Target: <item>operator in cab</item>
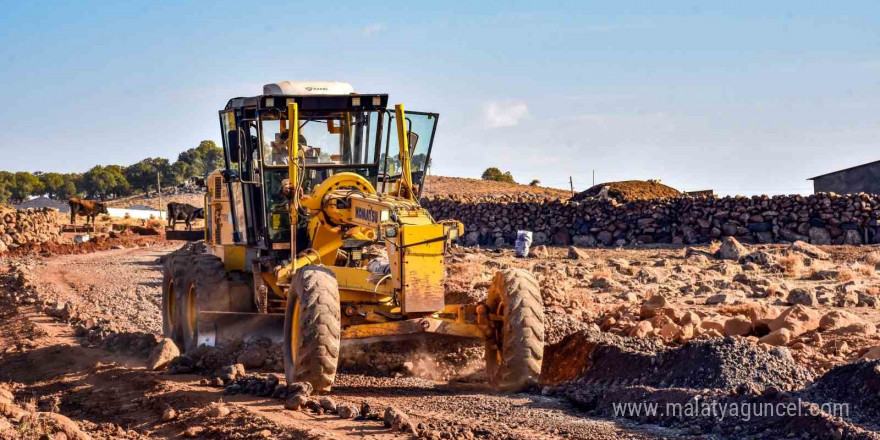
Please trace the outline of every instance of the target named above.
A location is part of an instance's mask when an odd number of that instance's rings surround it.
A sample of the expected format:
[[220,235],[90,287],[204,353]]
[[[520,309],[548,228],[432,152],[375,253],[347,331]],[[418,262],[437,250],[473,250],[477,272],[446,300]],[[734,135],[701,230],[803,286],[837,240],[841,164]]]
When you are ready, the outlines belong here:
[[[265,159],[267,165],[272,166],[285,166],[289,164],[289,153],[288,142],[289,132],[275,133],[275,139],[270,142],[270,146],[264,150],[268,156]],[[299,148],[305,152],[308,148],[306,139],[301,133],[298,138]]]

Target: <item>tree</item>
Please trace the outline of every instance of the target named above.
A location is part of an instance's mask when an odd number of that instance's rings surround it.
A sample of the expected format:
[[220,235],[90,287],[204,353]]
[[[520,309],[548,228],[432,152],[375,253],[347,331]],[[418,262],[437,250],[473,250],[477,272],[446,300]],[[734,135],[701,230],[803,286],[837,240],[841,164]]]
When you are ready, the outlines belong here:
[[59,190],[64,186],[66,182],[64,176],[59,173],[50,172],[46,173],[39,174],[39,179],[47,196],[51,198],[57,199]]
[[533,179],[529,184],[529,186],[538,186],[540,184],[540,180],[536,179]]
[[190,166],[188,163],[178,160],[171,165],[170,170],[170,180],[172,184],[177,185],[182,183],[188,178],[193,176],[190,174]]
[[485,170],[481,177],[484,180],[489,180],[510,183],[516,183],[513,178],[510,172],[501,172],[498,168],[490,167]]
[[112,195],[127,195],[130,191],[130,186],[124,174],[124,170],[121,166],[111,165],[105,167],[98,165],[86,172],[83,176],[83,188],[89,196],[104,199]]
[[11,191],[10,189],[13,184],[14,180],[14,176],[12,173],[5,171],[0,171],[0,204],[6,204],[10,202],[12,197]]
[[181,153],[178,157],[178,161],[188,164],[187,174],[184,178],[195,176],[206,178],[213,170],[224,167],[224,159],[223,150],[210,140],[205,140],[200,143],[198,147],[187,150]]
[[135,164],[125,168],[124,174],[128,182],[132,188],[141,190],[147,192],[156,186],[158,175],[161,175],[161,180],[163,184],[167,185],[174,179],[171,175],[172,168],[168,160],[163,158],[146,158]]
[[43,186],[39,179],[30,172],[16,172],[13,178],[11,187],[9,187],[11,194],[11,201],[19,203],[24,202],[29,196],[42,194]]

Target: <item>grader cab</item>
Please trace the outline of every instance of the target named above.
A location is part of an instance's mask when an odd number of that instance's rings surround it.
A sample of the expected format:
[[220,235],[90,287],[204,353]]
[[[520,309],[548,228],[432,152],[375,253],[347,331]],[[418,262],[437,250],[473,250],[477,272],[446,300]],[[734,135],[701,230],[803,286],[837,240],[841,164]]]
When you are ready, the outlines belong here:
[[256,334],[270,335],[283,344],[286,380],[310,382],[316,390],[329,390],[334,380],[340,351],[346,344],[435,335],[485,340],[488,379],[499,390],[517,391],[535,382],[540,372],[544,338],[543,309],[537,282],[529,272],[511,268],[495,274],[487,300],[479,304],[447,304],[444,297],[444,255],[451,241],[464,234],[462,223],[452,220],[436,221],[419,203],[439,118],[436,113],[406,112],[402,104],[387,109],[387,94],[357,94],[348,84],[335,82],[284,82],[265,85],[262,96],[232,99],[220,113],[225,167],[209,175],[205,200],[206,225],[204,250],[188,245],[166,259],[163,292],[164,332],[186,350]]

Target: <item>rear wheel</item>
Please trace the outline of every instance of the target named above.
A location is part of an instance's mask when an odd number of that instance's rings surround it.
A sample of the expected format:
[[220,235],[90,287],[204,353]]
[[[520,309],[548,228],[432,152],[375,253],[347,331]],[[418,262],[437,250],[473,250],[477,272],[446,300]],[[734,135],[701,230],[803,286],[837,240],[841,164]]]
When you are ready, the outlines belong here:
[[538,382],[543,358],[544,336],[543,306],[537,281],[530,272],[520,269],[506,269],[496,274],[490,287],[486,303],[490,313],[498,318],[490,321],[494,328],[494,337],[487,340],[485,353],[487,366],[487,375],[492,386],[499,391],[508,392],[519,392]]
[[316,266],[306,266],[298,271],[291,285],[285,316],[284,333],[284,354],[285,374],[288,384],[296,382],[309,382],[316,391],[329,391],[335,378],[339,354],[341,331],[341,320],[338,285],[333,272],[325,268]]

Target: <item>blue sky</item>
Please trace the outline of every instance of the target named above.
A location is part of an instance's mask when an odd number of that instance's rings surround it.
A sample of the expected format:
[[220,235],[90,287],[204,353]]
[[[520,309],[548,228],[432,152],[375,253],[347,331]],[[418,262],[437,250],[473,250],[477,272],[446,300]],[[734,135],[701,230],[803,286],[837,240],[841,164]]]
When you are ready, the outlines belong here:
[[681,190],[714,189],[720,193],[809,193],[811,176],[880,158],[880,2],[475,2],[261,2],[25,2],[0,0],[0,100],[0,122],[0,170],[84,171],[94,164],[130,164],[150,155],[172,158],[204,139],[220,140],[217,113],[231,96],[259,95],[263,83],[285,80],[343,80],[365,93],[389,93],[392,103],[403,102],[408,109],[441,113],[433,159],[435,174],[476,177],[488,166],[497,166],[524,183],[535,178],[550,186],[567,187],[571,175],[578,190],[589,187],[593,168],[598,181],[657,178]]

